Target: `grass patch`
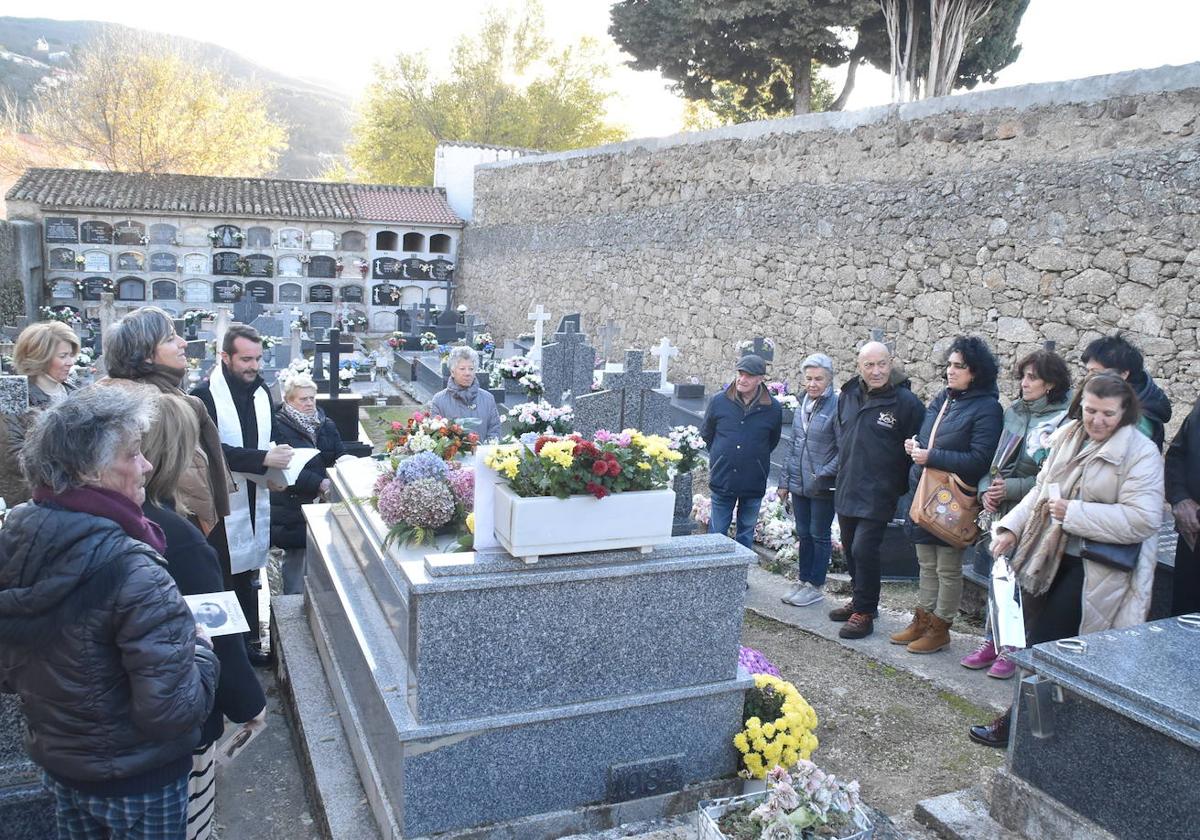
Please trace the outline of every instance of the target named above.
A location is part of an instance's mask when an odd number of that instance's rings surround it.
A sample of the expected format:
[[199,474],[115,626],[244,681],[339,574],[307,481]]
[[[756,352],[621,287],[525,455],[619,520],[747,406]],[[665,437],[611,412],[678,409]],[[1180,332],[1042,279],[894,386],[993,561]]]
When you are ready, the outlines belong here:
[[386,440],[387,433],[393,422],[407,423],[409,419],[421,407],[416,405],[409,406],[367,406],[363,409],[368,419],[363,423],[363,427],[375,448],[382,447]]
[[995,713],[989,709],[978,705],[956,694],[946,691],[938,691],[938,697],[954,710],[965,717],[981,722],[985,722],[995,717]]

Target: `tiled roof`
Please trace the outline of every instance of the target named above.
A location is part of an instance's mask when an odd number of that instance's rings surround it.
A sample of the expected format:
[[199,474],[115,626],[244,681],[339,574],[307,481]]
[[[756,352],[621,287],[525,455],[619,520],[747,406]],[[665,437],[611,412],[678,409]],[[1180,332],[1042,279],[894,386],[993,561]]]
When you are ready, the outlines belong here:
[[508,151],[516,152],[525,155],[530,155],[541,154],[543,150],[521,147],[496,145],[469,141],[447,141],[443,140],[438,142],[438,146],[475,148],[487,150]]
[[31,201],[44,209],[116,211],[214,216],[260,216],[323,220],[368,221],[439,225],[462,225],[462,221],[451,211],[443,188],[323,182],[257,178],[236,178],[167,174],[138,174],[88,170],[32,168],[26,171],[6,195],[7,201]]

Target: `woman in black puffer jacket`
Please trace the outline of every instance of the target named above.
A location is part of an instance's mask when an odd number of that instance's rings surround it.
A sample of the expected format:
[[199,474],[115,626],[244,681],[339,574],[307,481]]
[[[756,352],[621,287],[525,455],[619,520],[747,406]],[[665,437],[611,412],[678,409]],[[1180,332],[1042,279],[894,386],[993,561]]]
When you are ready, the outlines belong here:
[[287,444],[296,449],[313,447],[321,451],[305,465],[296,482],[283,492],[271,491],[271,544],[284,550],[282,577],[284,595],[304,592],[306,528],[301,509],[303,505],[312,503],[329,491],[330,483],[326,468],[348,453],[335,424],[316,407],[317,386],[307,374],[300,374],[292,377],[283,384],[284,402],[275,415],[274,438],[277,445]]
[[34,493],[33,501],[13,509],[0,533],[0,691],[19,694],[29,733],[25,742],[31,758],[46,771],[45,783],[55,798],[60,837],[81,826],[90,836],[129,837],[133,831],[155,830],[160,838],[184,838],[186,826],[187,782],[201,728],[213,705],[220,665],[163,564],[163,531],[142,515],[143,479],[151,467],[140,451],[140,439],[149,424],[151,409],[139,394],[93,385],[46,411],[37,420],[24,441],[20,465]]
[[[919,436],[904,443],[914,465],[910,477],[910,488],[916,488],[925,466],[953,473],[972,489],[989,470],[1003,426],[1003,411],[998,400],[998,363],[982,338],[960,335],[953,340],[946,354],[947,386],[929,404]],[[911,653],[933,653],[950,645],[949,629],[958,611],[962,593],[962,549],[953,548],[910,521],[909,528],[917,553],[920,570],[918,604],[909,627],[889,637],[894,644],[905,644]]]

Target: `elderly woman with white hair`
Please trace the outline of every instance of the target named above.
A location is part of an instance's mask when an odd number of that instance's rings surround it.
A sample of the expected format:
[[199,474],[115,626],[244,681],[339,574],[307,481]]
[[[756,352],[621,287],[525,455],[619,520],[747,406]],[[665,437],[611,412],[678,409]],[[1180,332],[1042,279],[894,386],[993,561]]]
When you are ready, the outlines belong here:
[[476,432],[481,440],[498,439],[501,433],[501,422],[494,399],[488,391],[480,387],[476,377],[478,355],[475,350],[464,346],[459,346],[452,349],[449,355],[450,376],[446,388],[439,392],[433,397],[431,407],[434,414],[458,421],[466,430]]
[[270,492],[272,545],[283,550],[282,581],[284,594],[299,594],[304,591],[306,528],[301,509],[303,505],[312,503],[328,492],[330,485],[327,468],[348,454],[336,426],[316,405],[317,386],[308,374],[299,372],[282,383],[283,403],[275,415],[273,434],[276,445],[288,444],[295,449],[318,449],[320,454],[312,457],[304,466],[295,483],[283,490]]
[[835,432],[838,398],[833,383],[833,362],[827,354],[813,353],[803,360],[804,396],[799,408],[794,414],[790,451],[776,492],[780,499],[786,499],[790,492],[798,537],[798,584],[781,600],[793,606],[808,606],[824,600],[823,588],[831,555],[831,527],[834,513],[833,492],[839,465],[838,447]]

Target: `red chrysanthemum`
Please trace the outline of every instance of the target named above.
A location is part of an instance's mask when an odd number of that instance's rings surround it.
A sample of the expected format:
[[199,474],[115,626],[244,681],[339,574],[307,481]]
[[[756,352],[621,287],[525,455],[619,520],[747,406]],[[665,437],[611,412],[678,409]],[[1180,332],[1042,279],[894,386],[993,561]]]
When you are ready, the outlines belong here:
[[595,482],[588,482],[585,487],[586,491],[598,499],[603,498],[610,493],[605,487]]
[[592,463],[591,472],[598,477],[604,477],[608,472],[608,468],[606,462],[599,460]]

